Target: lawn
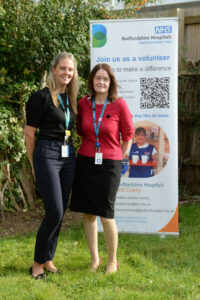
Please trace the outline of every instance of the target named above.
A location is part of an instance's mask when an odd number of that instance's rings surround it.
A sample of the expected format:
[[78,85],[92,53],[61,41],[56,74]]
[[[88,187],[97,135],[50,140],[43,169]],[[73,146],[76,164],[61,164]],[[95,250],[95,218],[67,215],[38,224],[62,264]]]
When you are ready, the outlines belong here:
[[190,300],[200,299],[200,204],[193,205],[182,205],[180,208],[180,237],[169,237],[161,238],[160,236],[123,234],[119,234],[119,248],[118,252],[119,270],[117,273],[110,275],[105,275],[106,257],[106,251],[103,234],[99,234],[99,247],[100,253],[103,263],[97,273],[88,273],[89,261],[89,255],[83,229],[81,224],[72,225],[68,230],[62,231],[60,237],[55,259],[54,261],[58,268],[63,270],[62,274],[49,275],[47,279],[43,280],[33,280],[27,271],[32,262],[34,244],[35,240],[35,233],[22,236],[9,237],[0,239],[0,299],[9,300],[15,299],[16,300],[46,299],[50,300],[91,299],[97,300],[138,299],[147,300],[170,299],[192,299]]

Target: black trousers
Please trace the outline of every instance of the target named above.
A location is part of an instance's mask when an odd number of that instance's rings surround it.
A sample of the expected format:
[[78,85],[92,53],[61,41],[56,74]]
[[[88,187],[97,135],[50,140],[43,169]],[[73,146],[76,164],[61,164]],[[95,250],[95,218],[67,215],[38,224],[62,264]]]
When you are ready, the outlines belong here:
[[73,182],[75,170],[75,162],[74,149],[72,145],[70,145],[70,158],[61,158],[61,147],[63,143],[59,141],[39,140],[36,144],[33,159],[36,182],[44,204],[45,215],[39,228],[36,239],[34,260],[38,263],[42,264],[49,260],[53,260],[56,249],[58,238],[63,217],[66,209],[69,196]]

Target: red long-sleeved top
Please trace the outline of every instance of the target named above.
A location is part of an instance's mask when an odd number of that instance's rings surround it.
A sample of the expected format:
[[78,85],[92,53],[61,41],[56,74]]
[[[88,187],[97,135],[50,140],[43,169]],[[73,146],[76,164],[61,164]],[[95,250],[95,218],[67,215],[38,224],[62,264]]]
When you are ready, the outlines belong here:
[[[121,160],[122,158],[122,152],[120,142],[120,136],[123,141],[127,141],[132,139],[133,133],[133,127],[132,116],[124,99],[120,98],[115,101],[111,103],[107,104],[100,126],[99,133],[99,139],[101,151],[104,159]],[[96,136],[93,123],[92,102],[88,98],[88,96],[86,96],[80,100],[78,104],[77,129],[77,133],[82,137],[82,143],[78,152],[78,154],[85,156],[91,157],[95,157],[95,152]],[[98,124],[98,120],[100,116],[103,106],[103,104],[95,104],[96,114],[96,124]]]

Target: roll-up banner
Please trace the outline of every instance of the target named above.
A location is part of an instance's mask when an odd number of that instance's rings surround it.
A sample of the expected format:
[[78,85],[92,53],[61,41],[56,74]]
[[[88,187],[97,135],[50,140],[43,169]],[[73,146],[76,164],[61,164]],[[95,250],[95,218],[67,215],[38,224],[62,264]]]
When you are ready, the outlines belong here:
[[[119,85],[118,96],[124,98],[133,116],[134,135],[129,155],[123,161],[120,186],[118,190],[115,207],[115,218],[119,232],[125,232],[155,234],[164,234],[178,235],[178,174],[177,95],[178,63],[178,18],[155,18],[153,19],[100,20],[90,22],[91,70],[97,63],[108,63],[112,68]],[[98,222],[99,230],[103,231],[100,222]]]

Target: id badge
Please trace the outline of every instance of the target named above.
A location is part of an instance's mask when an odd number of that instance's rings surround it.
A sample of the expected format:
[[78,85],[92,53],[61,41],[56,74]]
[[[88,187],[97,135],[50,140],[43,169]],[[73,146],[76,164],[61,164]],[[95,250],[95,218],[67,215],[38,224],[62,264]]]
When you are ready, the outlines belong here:
[[61,152],[61,156],[62,158],[69,157],[69,145],[62,145]]
[[95,155],[95,164],[101,165],[103,161],[103,153],[100,153],[96,152]]
[[69,130],[65,130],[66,137],[67,135],[68,137],[71,136],[71,131]]

